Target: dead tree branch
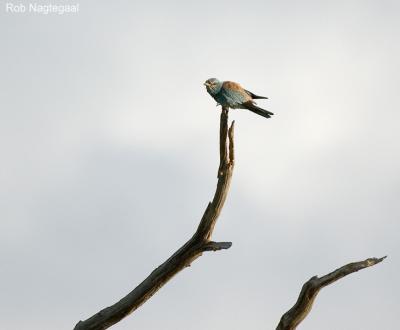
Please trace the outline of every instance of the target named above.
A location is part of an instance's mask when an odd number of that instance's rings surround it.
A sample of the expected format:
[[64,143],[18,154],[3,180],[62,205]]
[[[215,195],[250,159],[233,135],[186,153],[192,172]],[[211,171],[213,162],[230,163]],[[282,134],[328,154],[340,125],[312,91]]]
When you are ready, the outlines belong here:
[[210,240],[217,220],[222,209],[228,193],[234,166],[234,121],[228,129],[228,109],[223,108],[221,113],[220,122],[220,163],[218,173],[218,181],[216,191],[213,200],[208,205],[197,229],[194,235],[179,249],[167,260],[157,268],[141,283],[132,291],[115,304],[100,311],[84,321],[79,321],[73,330],[95,330],[106,329],[115,324],[134,311],[145,302],[177,273],[189,265],[206,251],[214,251],[231,248],[232,243],[228,242],[214,242]]
[[300,323],[304,320],[311,310],[314,301],[316,297],[321,289],[350,274],[371,266],[373,266],[383,261],[386,257],[380,258],[370,258],[363,261],[348,264],[322,277],[314,276],[303,285],[297,301],[291,309],[283,315],[276,329],[277,330],[295,330]]

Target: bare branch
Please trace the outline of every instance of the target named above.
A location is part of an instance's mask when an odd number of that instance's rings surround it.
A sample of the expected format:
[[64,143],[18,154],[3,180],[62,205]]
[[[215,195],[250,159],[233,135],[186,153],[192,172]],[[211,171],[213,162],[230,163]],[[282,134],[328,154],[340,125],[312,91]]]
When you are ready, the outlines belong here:
[[386,257],[380,258],[370,258],[363,261],[348,264],[322,277],[314,276],[304,284],[297,301],[291,309],[283,315],[276,329],[277,330],[295,330],[298,325],[304,320],[311,310],[314,301],[317,295],[322,288],[350,274],[374,265],[383,261]]
[[203,251],[216,251],[224,249],[229,249],[232,245],[232,243],[230,242],[216,242],[210,241],[203,246]]
[[216,191],[213,200],[208,205],[197,229],[194,235],[166,261],[152,272],[149,276],[132,291],[115,304],[100,311],[84,321],[80,321],[73,330],[96,330],[107,329],[121,320],[128,315],[133,312],[145,302],[177,273],[189,265],[206,251],[214,251],[231,248],[232,243],[228,242],[216,242],[210,241],[214,228],[216,222],[222,209],[228,193],[234,166],[234,122],[228,130],[228,109],[223,108],[221,113],[220,122],[220,162],[218,174],[218,181]]

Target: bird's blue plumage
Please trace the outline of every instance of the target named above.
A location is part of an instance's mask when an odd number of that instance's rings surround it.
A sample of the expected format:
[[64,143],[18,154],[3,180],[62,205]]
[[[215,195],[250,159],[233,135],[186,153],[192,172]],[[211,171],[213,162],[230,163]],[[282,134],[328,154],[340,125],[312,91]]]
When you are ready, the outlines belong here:
[[238,84],[234,82],[228,81],[222,82],[215,78],[209,78],[204,84],[206,87],[207,91],[215,100],[218,104],[224,107],[229,108],[238,109],[236,108],[246,109],[268,118],[274,114],[255,105],[253,99],[265,98],[267,97],[258,96],[244,89]]
[[[228,89],[223,87],[222,86],[219,96],[225,105],[231,108],[235,108],[239,107],[243,103],[250,100],[249,96],[242,93],[240,91]],[[221,101],[219,103],[222,105]]]

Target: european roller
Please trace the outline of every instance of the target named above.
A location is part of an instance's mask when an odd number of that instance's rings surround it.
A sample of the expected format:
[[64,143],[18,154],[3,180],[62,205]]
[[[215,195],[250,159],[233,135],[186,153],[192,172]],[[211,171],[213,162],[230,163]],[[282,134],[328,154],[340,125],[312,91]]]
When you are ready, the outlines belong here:
[[269,118],[274,114],[255,105],[254,99],[267,99],[267,97],[260,96],[256,95],[240,86],[237,82],[225,81],[222,82],[215,78],[209,78],[204,84],[206,87],[208,93],[214,98],[218,105],[229,108],[236,109],[246,109],[264,117]]

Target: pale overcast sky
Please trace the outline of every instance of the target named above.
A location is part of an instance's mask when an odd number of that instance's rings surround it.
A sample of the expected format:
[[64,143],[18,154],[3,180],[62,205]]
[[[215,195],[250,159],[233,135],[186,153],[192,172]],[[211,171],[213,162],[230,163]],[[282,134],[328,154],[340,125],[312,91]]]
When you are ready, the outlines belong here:
[[[268,120],[243,110],[232,111],[230,117],[236,120],[236,166],[230,193],[213,238],[234,242],[230,250],[205,254],[172,280],[136,312],[112,328],[122,330],[274,329],[283,313],[293,305],[304,282],[314,275],[323,275],[349,262],[390,255],[383,263],[349,276],[321,292],[311,313],[298,329],[316,330],[393,329],[399,322],[400,221],[400,114],[399,110],[400,62],[400,1],[131,1],[84,1],[76,14],[6,13],[6,1],[0,1],[0,133],[1,167],[0,176],[0,328],[7,330],[66,330],[123,297],[192,235],[215,188],[218,159],[219,109],[201,84],[209,77],[240,82],[246,89],[271,98],[258,104],[277,114]],[[73,3],[53,0],[52,4]]]

